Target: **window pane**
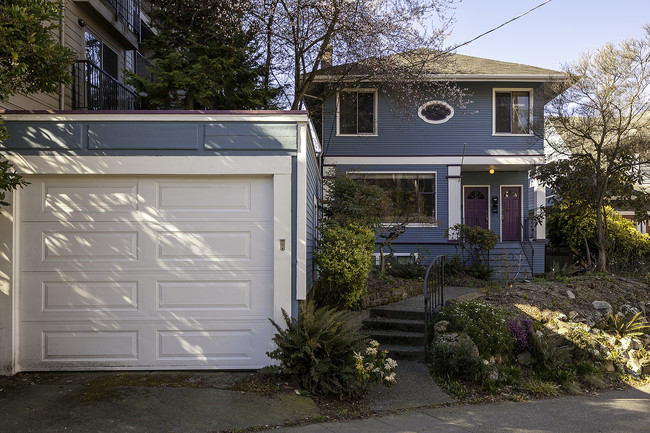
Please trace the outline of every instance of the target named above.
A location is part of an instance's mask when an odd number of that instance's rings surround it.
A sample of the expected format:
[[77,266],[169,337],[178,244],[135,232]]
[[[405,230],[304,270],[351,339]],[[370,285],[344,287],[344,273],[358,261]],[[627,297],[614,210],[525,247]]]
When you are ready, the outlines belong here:
[[102,48],[103,59],[102,67],[106,73],[117,79],[118,73],[118,57],[117,53],[110,48],[104,44]]
[[85,32],[85,49],[86,59],[98,67],[101,67],[101,51],[100,53],[101,46],[101,42],[95,38],[91,33]]
[[513,104],[512,133],[529,133],[530,109],[530,98],[528,92],[513,92],[512,96]]
[[495,93],[495,132],[500,133],[511,133],[511,93]]
[[419,194],[419,214],[427,216],[434,216],[434,211],[435,195],[431,193],[424,194]]
[[361,92],[357,94],[358,106],[358,133],[374,133],[374,93]]
[[340,92],[339,97],[339,132],[342,134],[357,134],[357,101],[356,92]]

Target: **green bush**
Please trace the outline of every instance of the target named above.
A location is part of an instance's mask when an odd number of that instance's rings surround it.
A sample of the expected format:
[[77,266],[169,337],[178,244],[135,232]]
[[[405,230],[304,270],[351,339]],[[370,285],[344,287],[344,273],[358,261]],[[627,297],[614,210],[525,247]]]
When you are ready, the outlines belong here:
[[481,358],[476,355],[476,346],[467,334],[460,334],[458,342],[452,344],[435,337],[431,347],[432,362],[434,373],[440,377],[449,378],[461,378],[473,381],[480,381],[484,374],[485,366]]
[[375,245],[375,235],[371,228],[355,224],[341,226],[337,224],[327,224],[322,230],[315,261],[319,268],[319,276],[316,287],[315,295],[319,305],[343,308],[350,308],[355,307],[366,292],[368,277],[372,268],[372,256]]
[[490,279],[493,273],[493,269],[488,265],[483,263],[475,262],[467,269],[467,273],[471,276],[478,279],[484,280],[486,281]]
[[[446,234],[447,238],[455,241],[460,248],[463,255],[464,263],[474,263],[479,261],[484,253],[495,247],[498,241],[498,235],[494,232],[488,229],[484,229],[479,226],[471,226],[463,224],[457,224],[447,229]],[[468,258],[464,257],[465,253],[469,254]]]
[[447,256],[444,268],[445,276],[457,276],[465,272],[466,268],[461,259],[459,255],[455,255],[451,257]]
[[481,356],[486,359],[496,355],[510,355],[514,353],[515,340],[506,327],[506,315],[493,307],[476,301],[457,303],[445,307],[432,317],[432,324],[445,319],[449,322],[448,331],[453,332],[459,332],[466,333],[474,342],[478,348]]
[[357,378],[355,352],[359,353],[365,350],[366,338],[358,333],[350,321],[350,313],[324,308],[316,309],[311,301],[297,319],[291,318],[283,311],[286,328],[284,329],[271,320],[277,331],[273,339],[278,348],[266,354],[271,358],[278,360],[283,371],[290,376],[302,387],[314,394],[353,395],[360,390],[361,384]]

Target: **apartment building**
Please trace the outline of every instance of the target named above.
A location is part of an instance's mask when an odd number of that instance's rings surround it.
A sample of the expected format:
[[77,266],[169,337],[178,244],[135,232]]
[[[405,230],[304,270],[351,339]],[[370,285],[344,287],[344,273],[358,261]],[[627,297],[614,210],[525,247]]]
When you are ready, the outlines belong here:
[[147,24],[148,20],[142,9],[141,0],[63,0],[64,8],[64,22],[56,37],[60,43],[70,48],[76,55],[76,60],[70,69],[74,80],[73,85],[61,86],[58,93],[50,94],[16,95],[7,102],[0,104],[0,109],[13,110],[135,110],[135,92],[125,84],[125,71],[131,71],[146,75],[148,63],[139,51],[139,43],[152,32]]

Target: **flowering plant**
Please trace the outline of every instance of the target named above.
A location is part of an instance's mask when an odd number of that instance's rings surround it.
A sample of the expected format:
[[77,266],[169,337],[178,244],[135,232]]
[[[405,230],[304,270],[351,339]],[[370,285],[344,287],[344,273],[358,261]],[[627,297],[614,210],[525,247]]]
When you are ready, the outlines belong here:
[[532,338],[533,328],[531,319],[525,319],[516,317],[508,321],[507,325],[507,329],[516,340],[515,349],[516,353],[520,353],[532,350]]
[[372,384],[380,384],[389,387],[393,386],[396,382],[396,378],[395,369],[398,363],[392,359],[387,357],[388,352],[385,350],[380,351],[378,342],[374,340],[370,340],[364,352],[354,352],[356,375],[358,380],[364,388]]

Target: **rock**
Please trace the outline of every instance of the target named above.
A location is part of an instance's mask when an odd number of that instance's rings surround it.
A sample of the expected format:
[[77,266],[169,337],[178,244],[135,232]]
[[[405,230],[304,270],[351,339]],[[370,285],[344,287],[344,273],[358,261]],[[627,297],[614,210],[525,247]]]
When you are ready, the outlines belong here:
[[476,358],[479,358],[479,351],[476,345],[468,335],[463,333],[448,333],[440,335],[437,339],[439,343],[440,343],[452,346],[457,345],[455,346],[467,345],[469,348],[469,355]]
[[575,295],[572,291],[568,290],[566,292],[567,296],[570,300],[574,300],[575,299]]
[[630,358],[626,364],[626,367],[630,370],[636,374],[637,374],[641,373],[642,369],[642,367],[638,360],[634,358]]
[[530,352],[526,351],[521,353],[517,355],[517,362],[518,362],[525,365],[530,365],[530,364],[532,360],[532,356]]
[[620,309],[621,312],[626,316],[633,316],[641,312],[640,311],[637,307],[636,307],[629,304],[623,304]]
[[595,326],[595,322],[592,317],[587,317],[584,319],[584,323],[591,328]]
[[434,324],[433,328],[435,333],[442,334],[446,333],[448,329],[449,323],[448,321],[444,320],[443,320]]
[[605,370],[608,372],[614,372],[616,369],[613,363],[609,362],[606,362],[604,365]]
[[647,364],[642,367],[642,372],[645,376],[646,375],[650,374],[650,364]]
[[576,311],[573,310],[569,312],[568,316],[570,320],[576,320],[580,314]]
[[496,366],[492,366],[488,369],[487,378],[488,380],[497,381],[499,380],[499,372]]
[[566,321],[568,320],[567,316],[563,312],[559,312],[556,316],[556,319],[560,321]]
[[544,338],[544,333],[542,331],[538,330],[535,333],[538,339],[539,338]]
[[643,334],[641,337],[644,344],[645,345],[650,345],[650,335],[647,334]]
[[602,301],[594,301],[592,304],[594,309],[595,309],[599,312],[605,317],[609,317],[612,313],[612,307],[608,302]]
[[625,351],[629,350],[632,342],[632,339],[629,337],[623,337],[619,340],[620,344],[621,350]]
[[632,338],[632,343],[631,345],[633,349],[637,350],[642,348],[643,347],[643,343],[640,339],[636,338]]

